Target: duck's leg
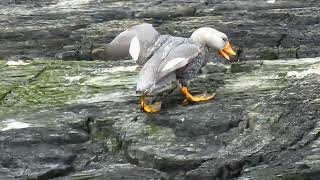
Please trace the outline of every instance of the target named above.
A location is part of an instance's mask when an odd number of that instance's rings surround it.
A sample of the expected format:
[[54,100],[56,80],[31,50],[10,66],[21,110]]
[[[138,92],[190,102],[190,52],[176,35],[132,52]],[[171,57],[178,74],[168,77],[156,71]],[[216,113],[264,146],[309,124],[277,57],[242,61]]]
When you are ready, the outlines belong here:
[[154,104],[148,105],[148,101],[145,95],[142,95],[140,105],[141,105],[141,109],[145,111],[145,112],[152,113],[159,112],[161,108],[161,102],[155,102]]
[[187,104],[189,102],[198,102],[207,101],[213,99],[215,95],[214,94],[212,95],[206,95],[202,94],[204,95],[195,96],[191,95],[187,87],[186,86],[182,86],[181,91],[186,97],[186,98],[183,102],[183,104]]

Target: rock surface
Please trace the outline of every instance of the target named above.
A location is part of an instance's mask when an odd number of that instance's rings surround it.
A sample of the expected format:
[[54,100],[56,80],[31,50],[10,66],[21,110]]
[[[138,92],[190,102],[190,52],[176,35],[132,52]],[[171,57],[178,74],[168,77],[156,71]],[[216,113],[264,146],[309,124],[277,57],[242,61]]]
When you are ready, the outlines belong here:
[[31,0],[1,0],[0,5],[0,32],[0,59],[16,59],[44,57],[69,60],[76,59],[89,59],[92,48],[102,47],[112,39],[120,32],[131,26],[144,22],[153,23],[161,33],[187,37],[196,29],[203,26],[211,26],[227,33],[238,51],[241,59],[272,59],[314,57],[319,56],[320,48],[320,38],[319,34],[320,28],[319,2],[315,0],[302,1],[298,0],[232,0],[228,1],[218,0],[159,0],[155,1],[135,0],[42,0],[35,1]]
[[191,84],[192,93],[196,94],[207,90],[211,93],[216,92],[216,99],[209,102],[182,106],[183,96],[177,91],[164,102],[162,112],[154,114],[145,114],[139,110],[139,96],[135,94],[135,85],[139,69],[130,61],[113,62],[87,61],[47,61],[33,60],[0,62],[1,75],[0,92],[0,179],[129,179],[204,179],[251,179],[255,180],[268,179],[320,179],[320,173],[320,118],[320,58],[315,58],[294,60],[252,61],[237,63],[230,65],[213,64],[208,65],[208,72],[194,80]]
[[[288,61],[275,59],[312,57],[319,56],[320,44],[320,21],[319,6],[316,0],[303,1],[297,0],[233,0],[229,1],[215,0],[159,0],[155,1],[133,0],[5,0],[0,2],[0,58],[6,60],[0,62],[0,179],[138,179],[183,179],[188,180],[227,179],[252,180],[275,179],[320,179],[320,94],[320,58],[297,59]],[[204,103],[182,106],[183,96],[177,92],[164,101],[162,111],[155,114],[145,114],[139,110],[139,96],[134,92],[139,69],[130,61],[104,62],[98,61],[54,61],[38,60],[55,58],[67,60],[85,59],[92,60],[90,53],[94,47],[102,47],[119,33],[127,28],[143,22],[152,23],[161,33],[187,37],[199,26],[211,26],[227,33],[238,52],[240,60],[253,60],[229,65],[209,64],[207,73],[194,80],[191,87],[193,94],[207,91],[216,93],[216,100]],[[274,59],[257,61],[252,59]]]

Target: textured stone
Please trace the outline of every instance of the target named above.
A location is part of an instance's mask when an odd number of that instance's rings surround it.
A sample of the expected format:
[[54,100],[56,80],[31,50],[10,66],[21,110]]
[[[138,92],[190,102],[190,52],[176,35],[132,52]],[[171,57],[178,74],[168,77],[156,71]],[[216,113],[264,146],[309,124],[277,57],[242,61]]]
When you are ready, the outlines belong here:
[[310,59],[237,62],[230,65],[209,63],[206,73],[192,81],[191,90],[194,95],[205,91],[216,94],[215,100],[198,104],[181,105],[184,98],[178,90],[162,103],[163,107],[160,113],[148,114],[141,112],[139,108],[139,98],[135,91],[138,68],[130,61],[107,62],[93,61],[23,61],[19,63],[5,62],[0,63],[2,80],[0,86],[2,95],[0,114],[0,177],[9,178],[38,178],[79,179],[83,178],[106,179],[252,179],[302,178],[319,179],[319,108],[320,58]]
[[91,48],[99,48],[104,46],[109,42],[120,32],[134,25],[144,22],[153,23],[162,34],[170,34],[178,36],[187,37],[197,28],[204,26],[214,27],[228,34],[233,44],[240,54],[242,60],[263,59],[275,59],[313,57],[319,56],[319,17],[319,6],[316,0],[301,1],[297,0],[258,0],[254,1],[240,0],[225,1],[219,0],[203,0],[199,1],[189,0],[159,0],[155,1],[135,0],[126,1],[116,0],[102,0],[98,1],[88,0],[71,1],[65,0],[52,0],[30,1],[24,0],[5,0],[0,3],[0,26],[5,28],[0,29],[0,59],[7,59],[18,55],[33,58],[40,57],[66,59],[90,59]]
[[[5,60],[0,62],[0,179],[170,179],[200,180],[215,179],[320,179],[319,107],[320,58],[285,60],[275,59],[319,56],[319,6],[317,0],[301,1],[297,0],[253,1],[234,0],[230,1],[214,0],[159,0],[155,1],[135,0],[130,1],[106,0],[95,1],[91,0],[68,1],[48,0],[33,1],[27,0],[6,0],[0,2],[0,39],[0,58]],[[140,111],[139,95],[134,92],[139,68],[127,60],[112,62],[90,61],[71,61],[76,60],[91,60],[93,48],[101,48],[119,33],[127,28],[143,22],[153,23],[160,33],[188,37],[197,27],[210,26],[227,33],[239,56],[230,64],[210,63],[202,75],[191,82],[191,90],[193,94],[205,92],[216,93],[216,100],[198,104],[181,105],[184,98],[178,90],[163,101],[161,113],[147,114]],[[36,60],[40,57],[64,59],[69,61]],[[274,59],[257,61],[252,59]]]

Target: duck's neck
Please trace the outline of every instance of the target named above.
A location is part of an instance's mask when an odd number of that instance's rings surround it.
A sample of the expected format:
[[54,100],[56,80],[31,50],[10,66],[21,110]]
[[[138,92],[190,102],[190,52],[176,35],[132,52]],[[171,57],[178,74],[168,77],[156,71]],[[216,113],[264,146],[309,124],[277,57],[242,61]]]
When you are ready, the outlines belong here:
[[199,29],[198,29],[192,33],[192,36],[191,34],[190,38],[193,42],[198,43],[204,46],[207,46],[206,37],[206,32],[201,28]]

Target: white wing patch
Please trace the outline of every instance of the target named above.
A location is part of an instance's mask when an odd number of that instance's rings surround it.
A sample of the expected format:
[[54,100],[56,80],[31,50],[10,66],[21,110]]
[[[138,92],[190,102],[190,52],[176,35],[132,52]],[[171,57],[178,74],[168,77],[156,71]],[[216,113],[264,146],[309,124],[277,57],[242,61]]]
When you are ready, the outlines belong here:
[[187,62],[187,59],[185,58],[177,58],[173,59],[166,64],[162,69],[161,71],[165,71],[170,69],[182,62],[184,61]]
[[133,60],[137,61],[140,53],[140,44],[137,36],[135,36],[132,40],[130,44],[129,52]]

